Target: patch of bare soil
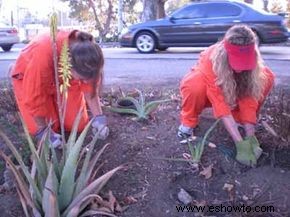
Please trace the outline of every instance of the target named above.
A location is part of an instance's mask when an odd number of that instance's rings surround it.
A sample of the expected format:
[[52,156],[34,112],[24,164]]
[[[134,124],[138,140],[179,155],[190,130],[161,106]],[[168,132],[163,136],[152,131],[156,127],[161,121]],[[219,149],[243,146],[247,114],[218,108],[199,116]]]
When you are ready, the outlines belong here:
[[[106,143],[111,144],[101,159],[106,162],[102,170],[105,171],[121,164],[127,164],[127,169],[119,172],[112,179],[106,187],[104,192],[111,190],[120,202],[127,209],[116,215],[124,217],[153,217],[206,216],[290,216],[290,153],[289,149],[290,119],[289,115],[290,111],[290,90],[281,83],[273,92],[265,104],[257,128],[257,136],[264,150],[256,168],[251,168],[238,164],[225,150],[233,149],[234,145],[221,123],[211,134],[209,140],[217,145],[216,149],[206,145],[202,158],[200,169],[196,170],[189,163],[162,159],[166,158],[182,158],[184,153],[189,153],[188,145],[180,145],[175,133],[179,123],[180,102],[178,89],[174,86],[154,87],[140,87],[147,96],[147,100],[171,98],[172,102],[163,104],[153,113],[147,122],[137,122],[133,116],[122,115],[104,110],[108,117],[111,133],[107,141],[99,143],[100,147]],[[21,216],[21,207],[14,194],[4,191],[0,196],[0,216]],[[181,210],[184,204],[180,200],[180,189],[185,190],[190,197],[190,206],[210,206],[219,207],[209,211],[199,212],[185,209]],[[197,130],[196,135],[201,137],[214,121],[210,110],[206,110],[201,116],[200,124]],[[114,102],[117,93],[108,89],[104,91],[105,103]],[[20,126],[13,122],[9,125],[13,118],[9,118],[10,112],[1,113],[2,125],[3,121],[10,126]],[[257,208],[257,212],[233,211],[233,206]],[[18,136],[6,127],[7,134],[17,143]],[[207,172],[207,178],[199,172],[212,167],[211,173]],[[124,91],[131,90],[131,87],[125,87]],[[1,214],[10,209],[11,213]],[[274,211],[269,209],[274,207]],[[18,146],[23,148],[22,144]]]

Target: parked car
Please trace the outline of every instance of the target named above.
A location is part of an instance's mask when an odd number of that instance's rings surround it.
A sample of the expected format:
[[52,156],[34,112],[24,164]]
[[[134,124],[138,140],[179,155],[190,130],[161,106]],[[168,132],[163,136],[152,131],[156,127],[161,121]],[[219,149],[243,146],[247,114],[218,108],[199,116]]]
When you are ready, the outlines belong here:
[[14,44],[19,43],[19,38],[17,29],[11,26],[7,25],[4,23],[0,22],[0,46],[5,52],[10,51],[12,47]]
[[161,50],[165,50],[169,47],[183,47],[206,46],[213,44],[222,38],[226,31],[234,24],[247,24],[254,30],[257,35],[260,44],[275,43],[285,42],[288,38],[288,33],[285,23],[284,17],[256,9],[251,5],[240,1],[229,0],[213,1],[208,0],[196,3],[191,3],[172,13],[172,15],[163,19],[145,22],[133,25],[123,31],[119,38],[120,45],[124,47],[136,47],[140,53],[151,53],[156,49]]

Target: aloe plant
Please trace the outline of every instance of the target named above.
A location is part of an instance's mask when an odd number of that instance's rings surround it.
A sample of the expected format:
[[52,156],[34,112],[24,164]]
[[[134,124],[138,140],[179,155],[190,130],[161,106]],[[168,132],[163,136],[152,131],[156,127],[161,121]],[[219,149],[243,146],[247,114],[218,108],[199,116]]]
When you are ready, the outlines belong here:
[[209,135],[213,130],[216,126],[220,120],[221,119],[217,119],[206,132],[202,138],[203,139],[197,140],[197,144],[193,146],[191,142],[189,141],[187,141],[187,143],[189,147],[190,152],[191,160],[196,163],[199,163],[201,159],[207,139]]
[[[122,166],[117,167],[95,179],[95,168],[100,156],[106,148],[108,144],[99,150],[95,155],[91,156],[97,140],[97,135],[95,135],[85,149],[85,157],[83,161],[81,159],[81,149],[84,143],[85,138],[90,128],[91,123],[90,121],[77,139],[76,137],[77,127],[80,118],[76,118],[73,129],[67,141],[71,144],[66,144],[66,150],[61,161],[56,156],[55,150],[50,148],[48,143],[49,129],[40,142],[37,151],[26,128],[24,127],[30,150],[32,154],[33,163],[31,169],[25,165],[21,156],[16,148],[5,134],[0,129],[0,136],[7,145],[20,166],[19,169],[4,152],[0,150],[0,155],[7,163],[10,167],[15,177],[18,194],[26,217],[34,216],[37,217],[45,216],[56,217],[77,217],[83,211],[90,212],[88,204],[95,198],[98,197],[98,193],[113,175],[116,172],[122,168]],[[82,114],[79,113],[78,117]]]
[[172,100],[168,99],[151,101],[147,103],[145,100],[145,96],[144,95],[140,90],[136,89],[139,95],[139,99],[129,96],[123,96],[119,98],[119,101],[123,101],[122,100],[130,102],[133,106],[133,108],[124,108],[112,107],[108,107],[109,110],[118,113],[125,114],[129,114],[136,115],[138,120],[147,120],[151,112],[152,112],[162,103],[168,102]]

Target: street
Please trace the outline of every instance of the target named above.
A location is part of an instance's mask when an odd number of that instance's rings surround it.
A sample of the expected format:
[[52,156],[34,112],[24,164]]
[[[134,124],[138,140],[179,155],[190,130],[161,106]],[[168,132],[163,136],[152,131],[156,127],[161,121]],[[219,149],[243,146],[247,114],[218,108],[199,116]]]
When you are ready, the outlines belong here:
[[[136,49],[130,48],[103,48],[105,59],[105,76],[104,85],[116,85],[129,84],[136,85],[141,83],[144,84],[149,84],[178,83],[180,79],[190,68],[197,60],[200,52],[206,48],[169,48],[167,51],[150,54],[139,54]],[[264,46],[259,49],[261,49],[262,55],[267,65],[276,73],[277,77],[290,75],[287,63],[290,59],[290,50],[288,47],[270,46]],[[23,45],[17,45],[9,52],[0,51],[0,78],[4,78],[7,77],[7,72],[9,65],[13,63],[17,57]]]

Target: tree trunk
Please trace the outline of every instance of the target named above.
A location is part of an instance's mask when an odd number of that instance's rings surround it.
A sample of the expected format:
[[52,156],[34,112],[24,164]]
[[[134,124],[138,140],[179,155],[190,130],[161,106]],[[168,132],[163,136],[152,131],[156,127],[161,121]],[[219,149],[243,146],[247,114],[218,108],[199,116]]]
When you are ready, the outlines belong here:
[[168,0],[158,0],[157,5],[157,16],[158,20],[160,18],[164,18],[166,16],[165,13],[165,7],[164,9],[165,2]]
[[251,4],[253,4],[253,0],[244,0],[244,2]]
[[143,11],[141,15],[141,21],[144,22],[149,20],[153,20],[157,18],[157,8],[155,4],[156,2],[156,0],[143,0]]
[[269,11],[268,8],[269,0],[263,0],[263,9],[268,12]]

